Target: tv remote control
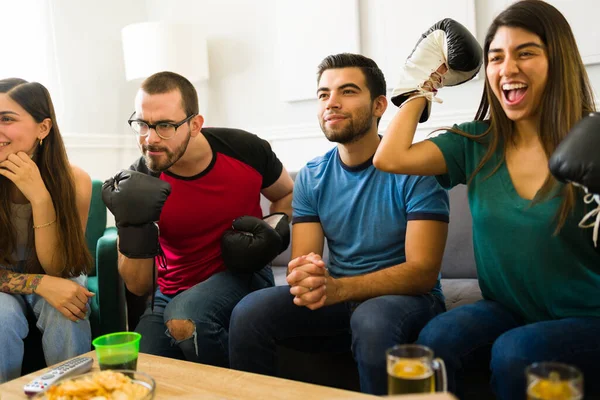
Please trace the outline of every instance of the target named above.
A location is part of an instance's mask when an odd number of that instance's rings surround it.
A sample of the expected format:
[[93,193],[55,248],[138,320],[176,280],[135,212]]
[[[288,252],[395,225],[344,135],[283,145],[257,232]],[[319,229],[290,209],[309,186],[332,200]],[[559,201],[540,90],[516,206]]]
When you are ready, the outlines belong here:
[[32,395],[44,391],[54,382],[61,378],[73,375],[78,375],[89,371],[93,364],[93,359],[90,357],[78,357],[63,363],[35,378],[30,382],[24,386],[24,391],[26,395]]

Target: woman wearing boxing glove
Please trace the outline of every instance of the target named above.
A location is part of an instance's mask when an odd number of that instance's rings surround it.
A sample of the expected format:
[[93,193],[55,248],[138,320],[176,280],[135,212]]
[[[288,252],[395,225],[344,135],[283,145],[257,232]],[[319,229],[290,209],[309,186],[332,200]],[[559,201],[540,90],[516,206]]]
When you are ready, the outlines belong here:
[[595,108],[588,77],[568,22],[558,10],[543,1],[525,0],[513,4],[495,18],[488,31],[484,44],[485,88],[475,121],[459,125],[432,139],[412,144],[417,124],[454,67],[444,59],[456,54],[476,54],[465,49],[469,41],[445,40],[421,40],[433,50],[418,58],[415,51],[407,63],[430,73],[430,79],[416,83],[411,89],[409,80],[402,81],[394,99],[400,107],[375,155],[374,163],[377,168],[396,173],[436,176],[440,184],[447,188],[466,183],[473,222],[473,241],[479,281],[484,300],[454,309],[433,319],[421,332],[418,342],[432,348],[446,363],[451,391],[460,393],[460,371],[480,353],[491,358],[492,386],[499,400],[525,397],[525,367],[535,361],[554,360],[576,365],[584,372],[587,395],[598,391],[598,359],[600,355],[600,255],[594,250],[590,231],[578,228],[584,209],[580,193],[571,184],[560,185],[548,171],[548,158],[577,121]]
[[69,164],[64,146],[56,121],[53,105],[47,89],[39,83],[14,78],[0,80],[0,360],[0,383],[20,376],[24,349],[23,339],[28,335],[29,328],[26,313],[33,312],[37,321],[37,326],[42,332],[42,344],[47,365],[54,364],[90,350],[91,334],[88,316],[88,300],[93,294],[86,289],[86,273],[93,263],[84,236],[91,195],[91,181],[89,175],[80,169]]

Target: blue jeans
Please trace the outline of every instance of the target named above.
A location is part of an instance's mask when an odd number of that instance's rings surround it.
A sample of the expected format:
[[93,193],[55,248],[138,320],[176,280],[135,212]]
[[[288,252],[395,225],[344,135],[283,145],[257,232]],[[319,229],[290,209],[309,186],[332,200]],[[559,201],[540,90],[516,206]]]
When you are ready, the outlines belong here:
[[[24,340],[30,331],[26,315],[32,309],[37,321],[37,327],[42,333],[42,343],[46,364],[51,365],[90,351],[91,347],[91,327],[88,319],[73,322],[65,317],[40,296],[35,294],[25,295],[16,295],[5,293],[0,293],[0,384],[20,376],[24,352]],[[84,275],[71,279],[85,287],[88,278]]]
[[425,324],[436,315],[444,311],[444,303],[433,295],[411,296],[381,296],[359,303],[341,303],[314,310],[294,305],[289,286],[279,286],[258,291],[246,296],[235,308],[231,318],[229,342],[230,366],[235,369],[275,376],[277,344],[295,348],[309,346],[309,351],[339,353],[351,350],[358,365],[361,389],[365,393],[387,394],[387,379],[385,351],[394,345],[414,341]]
[[[228,367],[228,332],[231,313],[236,304],[245,296],[253,291],[274,285],[274,278],[270,267],[266,267],[256,273],[235,274],[227,270],[216,274],[204,281],[172,297],[162,294],[159,289],[156,292],[153,311],[148,307],[136,327],[136,332],[141,333],[140,351],[145,353],[223,367]],[[180,340],[173,339],[165,324],[171,320],[188,320],[194,323],[195,328],[191,337]]]
[[586,399],[600,394],[600,387],[598,380],[600,376],[600,318],[568,318],[527,324],[520,318],[495,301],[483,300],[476,303],[458,307],[435,318],[422,330],[417,342],[433,349],[435,356],[443,359],[446,365],[450,391],[461,397],[462,393],[462,385],[469,382],[462,382],[462,374],[466,366],[472,368],[483,361],[488,362],[492,373],[491,385],[498,399],[514,400],[525,398],[526,389],[525,368],[531,363],[541,361],[558,361],[574,365],[581,369],[584,375]]

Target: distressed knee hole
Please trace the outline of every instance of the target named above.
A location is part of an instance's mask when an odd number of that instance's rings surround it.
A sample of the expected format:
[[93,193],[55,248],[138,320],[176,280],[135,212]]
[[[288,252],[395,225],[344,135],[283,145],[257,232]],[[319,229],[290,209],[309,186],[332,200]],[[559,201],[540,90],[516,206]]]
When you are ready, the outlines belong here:
[[169,320],[166,324],[170,334],[173,339],[178,341],[187,339],[193,336],[195,327],[193,322],[189,320]]

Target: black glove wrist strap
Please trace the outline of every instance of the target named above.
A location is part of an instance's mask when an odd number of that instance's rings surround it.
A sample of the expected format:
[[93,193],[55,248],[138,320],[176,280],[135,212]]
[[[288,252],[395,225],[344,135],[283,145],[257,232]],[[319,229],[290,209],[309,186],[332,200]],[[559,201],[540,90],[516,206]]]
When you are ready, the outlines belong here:
[[160,254],[160,246],[158,240],[159,232],[158,225],[152,221],[143,225],[133,225],[124,226],[117,223],[119,239],[119,249],[122,254],[129,258],[136,259],[152,258]]

